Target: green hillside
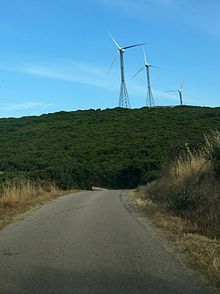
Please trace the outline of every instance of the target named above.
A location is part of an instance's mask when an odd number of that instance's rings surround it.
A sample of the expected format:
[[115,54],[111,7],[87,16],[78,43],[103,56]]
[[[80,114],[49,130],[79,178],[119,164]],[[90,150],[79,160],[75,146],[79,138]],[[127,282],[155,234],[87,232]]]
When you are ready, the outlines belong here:
[[127,109],[115,108],[115,109],[62,112],[44,115],[37,117],[31,117],[0,119],[0,179],[2,183],[9,178],[26,177],[56,182],[62,188],[70,188],[74,187],[87,188],[93,186],[102,186],[116,188],[130,188],[154,179],[159,173],[161,166],[169,159],[174,157],[180,150],[185,148],[185,143],[191,146],[195,146],[203,139],[203,133],[213,130],[220,130],[220,108],[192,107],[155,107],[157,108]]

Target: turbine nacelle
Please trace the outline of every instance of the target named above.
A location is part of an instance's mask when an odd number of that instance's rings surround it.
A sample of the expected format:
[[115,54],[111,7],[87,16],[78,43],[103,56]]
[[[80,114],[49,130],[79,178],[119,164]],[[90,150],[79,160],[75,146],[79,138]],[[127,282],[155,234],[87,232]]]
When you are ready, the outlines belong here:
[[153,68],[160,69],[162,68],[149,64],[145,64],[146,67],[151,68],[149,67]]

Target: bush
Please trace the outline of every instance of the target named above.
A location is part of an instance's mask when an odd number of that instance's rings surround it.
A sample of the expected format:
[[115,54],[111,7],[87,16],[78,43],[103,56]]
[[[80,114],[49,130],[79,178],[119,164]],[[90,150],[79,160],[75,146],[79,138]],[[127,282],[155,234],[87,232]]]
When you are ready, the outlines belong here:
[[194,223],[201,232],[209,236],[220,236],[220,182],[216,174],[219,175],[219,161],[218,161],[220,141],[220,132],[216,132],[209,136],[205,136],[205,144],[196,151],[192,151],[187,146],[185,153],[180,156],[170,163],[164,170],[162,178],[158,180],[146,190],[147,195],[150,199],[159,203],[165,208],[173,211],[180,216],[188,218]]

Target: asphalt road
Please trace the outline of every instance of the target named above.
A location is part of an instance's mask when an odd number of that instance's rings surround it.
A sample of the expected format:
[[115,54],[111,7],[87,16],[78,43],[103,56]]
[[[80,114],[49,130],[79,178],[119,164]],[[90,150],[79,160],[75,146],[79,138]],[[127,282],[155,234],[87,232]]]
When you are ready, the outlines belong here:
[[32,294],[37,293],[41,294],[48,293],[111,293],[115,294],[142,293],[208,293],[204,288],[200,286],[196,275],[190,272],[175,259],[165,248],[159,238],[139,220],[138,215],[127,210],[120,196],[121,191],[96,191],[92,192],[82,192],[59,198],[33,211],[23,219],[9,225],[0,231],[0,293]]

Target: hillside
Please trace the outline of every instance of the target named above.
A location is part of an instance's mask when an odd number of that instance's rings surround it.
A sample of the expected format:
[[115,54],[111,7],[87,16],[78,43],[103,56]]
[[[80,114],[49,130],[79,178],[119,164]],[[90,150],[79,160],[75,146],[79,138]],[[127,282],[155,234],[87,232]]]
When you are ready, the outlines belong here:
[[0,177],[1,183],[11,178],[27,177],[31,179],[39,179],[49,181],[54,181],[62,188],[66,189],[74,187],[88,188],[94,185],[116,188],[130,188],[147,182],[157,177],[164,162],[174,157],[180,150],[185,149],[185,142],[190,146],[197,146],[202,140],[204,132],[209,132],[214,129],[220,131],[220,108],[194,107],[180,107],[163,107],[135,109],[123,109],[119,108],[102,110],[92,110],[68,112],[62,112],[44,115],[37,117],[31,117],[0,119]]

